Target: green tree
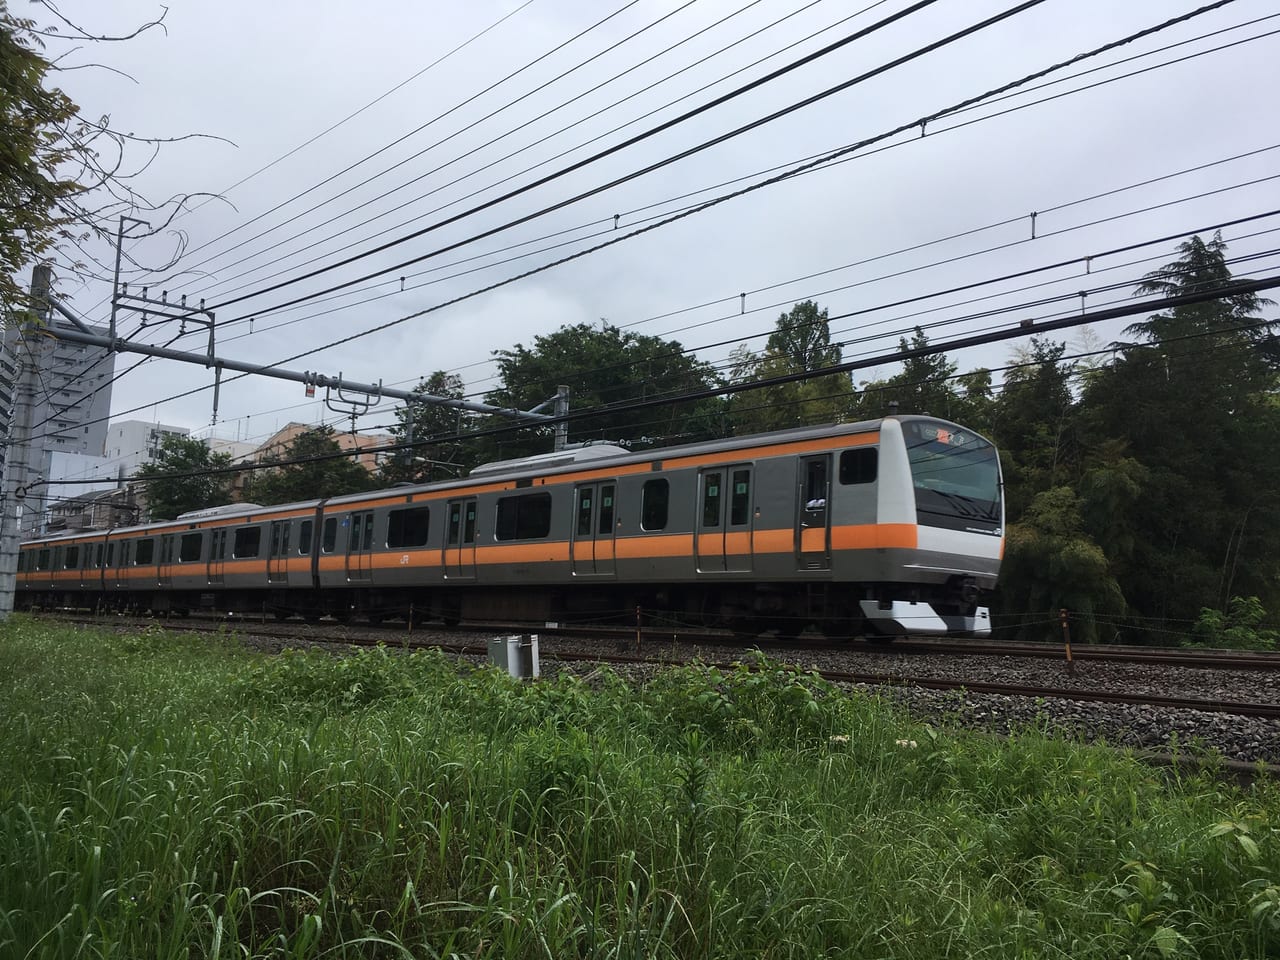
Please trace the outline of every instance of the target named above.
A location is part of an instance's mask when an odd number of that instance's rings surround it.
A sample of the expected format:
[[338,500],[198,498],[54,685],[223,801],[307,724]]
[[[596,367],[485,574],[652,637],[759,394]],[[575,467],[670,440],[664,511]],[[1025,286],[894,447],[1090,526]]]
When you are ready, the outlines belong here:
[[1085,532],[1079,497],[1069,488],[1061,485],[1037,494],[1019,523],[1009,525],[999,588],[999,612],[1005,616],[1004,622],[1021,637],[1055,639],[1059,636],[1058,611],[1068,609],[1077,625],[1076,636],[1089,643],[1100,639],[1097,614],[1119,615],[1125,611],[1125,599],[1102,548]]
[[[227,474],[210,474],[209,471],[225,468],[232,462],[228,454],[212,452],[204,441],[189,437],[167,435],[163,438],[156,456],[137,470],[135,476],[140,479],[153,478],[145,485],[145,498],[152,520],[171,520],[183,513],[231,503],[231,476]],[[190,474],[186,476],[167,477],[171,474]]]
[[298,435],[285,449],[280,456],[267,458],[266,463],[279,463],[278,467],[256,471],[246,485],[244,499],[265,505],[313,500],[376,489],[379,485],[375,477],[350,456],[336,456],[342,452],[332,427],[322,426]]
[[1000,448],[1006,487],[1006,512],[1015,522],[1037,494],[1055,486],[1072,483],[1076,476],[1075,402],[1069,386],[1071,366],[1061,362],[1066,345],[1033,336],[1028,349],[1019,354],[1021,364],[1008,371],[1002,392],[994,404],[992,419],[992,438]]
[[[471,451],[467,445],[456,440],[436,439],[452,437],[468,429],[474,415],[465,411],[435,403],[412,400],[396,410],[396,423],[391,429],[393,443],[415,443],[413,448],[393,453],[380,465],[380,480],[387,486],[398,482],[421,482],[465,475],[467,469],[474,464]],[[465,386],[461,376],[441,370],[422,380],[412,392],[420,395],[454,399],[463,398]]]
[[26,292],[14,276],[25,265],[36,260],[64,235],[72,217],[59,205],[79,189],[75,181],[66,177],[62,170],[74,152],[64,133],[74,123],[78,108],[63,92],[47,84],[52,67],[40,52],[31,21],[14,17],[0,2],[0,145],[0,267],[0,306],[7,321],[18,306],[26,302]]
[[1225,609],[1232,594],[1256,596],[1271,610],[1280,605],[1280,567],[1273,546],[1280,534],[1280,461],[1270,440],[1280,431],[1280,407],[1276,403],[1277,377],[1266,356],[1267,336],[1257,317],[1264,304],[1251,294],[1230,294],[1233,282],[1226,260],[1226,244],[1217,236],[1207,243],[1196,237],[1178,246],[1179,258],[1148,276],[1142,291],[1170,295],[1222,288],[1229,293],[1221,300],[1183,306],[1151,317],[1129,328],[1138,341],[1118,348],[1116,360],[1093,373],[1082,399],[1079,419],[1084,447],[1096,450],[1110,443],[1142,469],[1141,494],[1119,515],[1095,517],[1090,524],[1099,530],[1109,522],[1122,523],[1133,532],[1131,556],[1117,565],[1126,599],[1142,615],[1194,620],[1202,607]]
[[[713,369],[686,352],[678,342],[624,331],[606,322],[599,328],[586,324],[571,325],[535,338],[530,348],[518,343],[513,349],[495,351],[501,386],[486,395],[487,404],[527,411],[553,397],[560,383],[570,386],[570,412],[580,412],[707,389],[720,383]],[[634,410],[613,410],[569,422],[569,441],[621,441],[661,446],[718,436],[724,431],[724,403],[713,399],[664,405]],[[482,438],[477,445],[481,459],[505,459],[549,451],[552,447],[551,428],[538,427]],[[481,429],[510,427],[511,420],[494,415],[476,421]]]
[[[780,376],[815,371],[838,364],[842,360],[840,345],[831,343],[827,308],[819,309],[815,302],[807,299],[780,315],[762,353],[758,355],[742,345],[731,354],[731,380],[736,383],[762,382]],[[850,401],[850,378],[845,374],[830,374],[766,387],[733,396],[731,403],[731,417],[735,432],[741,434],[761,432],[795,426],[838,421],[846,418]]]
[[[958,365],[941,353],[922,356],[913,356],[905,360],[901,371],[888,379],[862,382],[854,407],[858,419],[872,419],[886,415],[895,404],[897,412],[903,414],[925,414],[965,423],[972,406],[986,411],[990,397],[989,372],[984,379],[980,370],[966,376],[967,385],[976,391],[981,404],[972,404],[960,388],[962,380],[956,376]],[[929,341],[921,328],[916,327],[910,340],[900,337],[899,350],[905,352],[929,347]]]
[[[15,312],[24,314],[29,295],[15,276],[27,263],[55,259],[65,246],[69,253],[60,266],[96,279],[98,268],[85,242],[93,238],[114,243],[117,215],[161,212],[161,220],[144,233],[131,232],[133,240],[163,232],[192,195],[180,195],[158,205],[150,203],[131,187],[128,158],[137,145],[157,149],[161,143],[186,137],[151,138],[111,128],[111,116],[87,117],[53,82],[58,71],[96,66],[66,60],[84,45],[129,40],[162,23],[164,16],[116,37],[90,33],[73,23],[52,3],[41,4],[57,23],[46,28],[10,12],[4,0],[0,0],[0,322],[14,322]],[[143,273],[168,268],[169,264],[139,264],[132,254],[123,262],[122,273]],[[46,37],[68,45],[64,52],[47,58],[43,51]]]

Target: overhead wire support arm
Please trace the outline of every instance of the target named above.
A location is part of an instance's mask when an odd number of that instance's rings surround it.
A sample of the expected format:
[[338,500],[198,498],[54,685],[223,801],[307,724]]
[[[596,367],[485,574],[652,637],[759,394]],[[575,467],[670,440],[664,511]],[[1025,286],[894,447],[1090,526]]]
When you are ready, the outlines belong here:
[[[351,395],[361,393],[375,400],[383,396],[399,400],[440,405],[479,413],[503,415],[532,422],[551,421],[555,416],[532,411],[525,412],[462,399],[442,397],[385,387],[382,383],[370,384],[349,381],[341,375],[335,377],[311,371],[294,371],[271,365],[255,364],[216,356],[212,351],[203,354],[94,334],[81,329],[69,330],[51,328],[46,331],[49,336],[71,342],[210,367],[214,368],[219,379],[223,369],[339,390],[340,402],[351,402]],[[49,300],[64,316],[73,317],[72,312],[50,295]]]

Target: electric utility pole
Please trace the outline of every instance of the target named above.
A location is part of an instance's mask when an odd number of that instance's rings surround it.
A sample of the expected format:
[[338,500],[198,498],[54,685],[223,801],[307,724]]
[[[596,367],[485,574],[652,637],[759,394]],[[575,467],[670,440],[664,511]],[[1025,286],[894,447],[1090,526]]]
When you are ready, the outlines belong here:
[[13,610],[20,536],[20,521],[24,509],[41,509],[39,502],[28,505],[23,502],[30,484],[29,441],[32,414],[36,399],[39,354],[43,348],[40,329],[47,324],[51,268],[44,264],[34,267],[31,288],[32,308],[9,343],[15,374],[12,409],[4,438],[5,452],[0,490],[0,621],[7,620]]

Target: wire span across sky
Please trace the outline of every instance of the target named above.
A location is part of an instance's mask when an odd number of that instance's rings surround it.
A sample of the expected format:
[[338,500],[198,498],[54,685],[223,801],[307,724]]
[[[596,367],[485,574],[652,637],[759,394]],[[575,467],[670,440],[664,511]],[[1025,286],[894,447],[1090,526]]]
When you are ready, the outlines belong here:
[[[480,2],[424,29],[419,5],[392,2],[366,12],[358,32],[341,17],[293,2],[254,9],[254,35],[234,30],[236,0],[217,10],[172,10],[168,35],[107,51],[135,80],[67,88],[91,113],[105,109],[150,133],[209,132],[241,145],[178,146],[146,170],[155,196],[234,184],[228,203],[205,203],[176,221],[191,243],[169,287],[204,292],[228,326],[220,343],[229,355],[307,365],[367,381],[411,384],[437,370],[460,370],[471,393],[489,388],[487,355],[571,323],[607,321],[677,337],[712,363],[724,360],[721,344],[765,334],[790,297],[817,296],[834,316],[906,297],[922,275],[939,290],[1207,223],[1237,220],[1274,206],[1275,152],[1223,161],[1265,147],[1252,98],[1280,82],[1275,10],[1260,0],[1234,0],[1109,54],[1032,93],[927,126],[914,140],[769,187],[545,271],[532,269],[700,203],[710,185],[742,183],[884,131],[1204,5],[1047,0],[1028,6],[983,0],[961,5],[887,0],[855,16],[833,4],[755,0],[709,10],[698,4],[526,4],[516,10]],[[193,371],[150,362],[112,384],[117,416],[137,407],[168,423],[207,424],[207,399],[165,400],[189,389]],[[270,411],[297,406],[297,389],[264,381],[223,389],[222,413],[270,433]],[[847,37],[889,18],[899,19],[699,114],[697,107],[830,45],[833,23]],[[984,239],[960,234],[1004,219],[1010,239],[1040,211],[1038,239],[975,259]],[[1083,217],[1049,208],[1194,166],[1201,169],[1126,197],[1100,198]],[[65,287],[89,320],[102,320],[103,286]],[[1273,242],[1226,233],[1232,255],[1262,254]],[[97,26],[103,11],[88,0],[69,0],[66,11]],[[288,411],[288,419],[319,420],[325,413],[316,405]],[[129,248],[141,264],[160,260],[154,244]],[[839,283],[800,280],[841,265]],[[164,343],[174,332],[154,327],[142,333]],[[944,47],[929,45],[990,20]],[[619,123],[648,113],[651,120],[624,130]],[[746,312],[732,312],[740,293],[748,293]],[[848,84],[890,62],[894,69]]]

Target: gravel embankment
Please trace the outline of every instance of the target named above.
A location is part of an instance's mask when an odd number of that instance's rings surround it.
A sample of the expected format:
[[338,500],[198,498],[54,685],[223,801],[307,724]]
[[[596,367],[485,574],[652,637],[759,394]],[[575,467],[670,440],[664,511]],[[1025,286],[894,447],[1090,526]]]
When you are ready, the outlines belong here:
[[[1209,712],[1043,698],[851,684],[850,689],[870,692],[906,709],[915,719],[1008,735],[1033,725],[1081,740],[1156,752],[1218,752],[1227,759],[1280,765],[1280,720],[1254,719]],[[1068,675],[1061,660],[901,652],[856,646],[847,651],[797,649],[790,655],[770,649],[769,657],[794,663],[805,669],[1030,685],[1058,689],[1100,690],[1208,700],[1280,703],[1280,672],[1244,671],[1090,661],[1077,661],[1075,675]],[[294,623],[270,625],[270,629],[299,634],[296,641],[244,638],[252,647],[272,651],[287,647],[331,646],[336,640],[376,638],[395,648],[406,639],[401,631],[326,624],[319,628]],[[632,644],[612,639],[600,641],[544,635],[539,641],[544,676],[565,669],[586,674],[598,665],[567,659],[596,653],[633,653]],[[657,659],[726,663],[742,655],[740,647],[648,639],[642,654]],[[481,647],[486,638],[475,633],[429,630],[413,636],[414,641]],[[635,682],[642,682],[658,668],[647,664],[621,664],[611,668]]]
[[[1110,704],[1054,698],[1016,697],[960,691],[934,691],[913,687],[869,687],[857,683],[851,688],[869,691],[905,708],[917,720],[1007,734],[1035,725],[1084,741],[1156,752],[1219,751],[1226,759],[1280,764],[1280,720],[1247,718],[1208,712]],[[856,648],[848,652],[798,651],[794,658],[772,653],[773,658],[792,661],[805,668],[856,673],[1031,685],[1057,689],[1099,690],[1207,700],[1272,703],[1280,701],[1280,672],[1240,671],[1088,661],[1077,662],[1074,677],[1067,674],[1062,661],[1030,658],[897,653]],[[541,640],[544,668],[556,669],[548,655],[578,650],[583,641]],[[653,657],[687,657],[693,649],[652,644],[644,651]],[[719,662],[732,659],[733,648],[696,647],[703,660]],[[652,668],[622,667],[620,672],[640,678]]]

